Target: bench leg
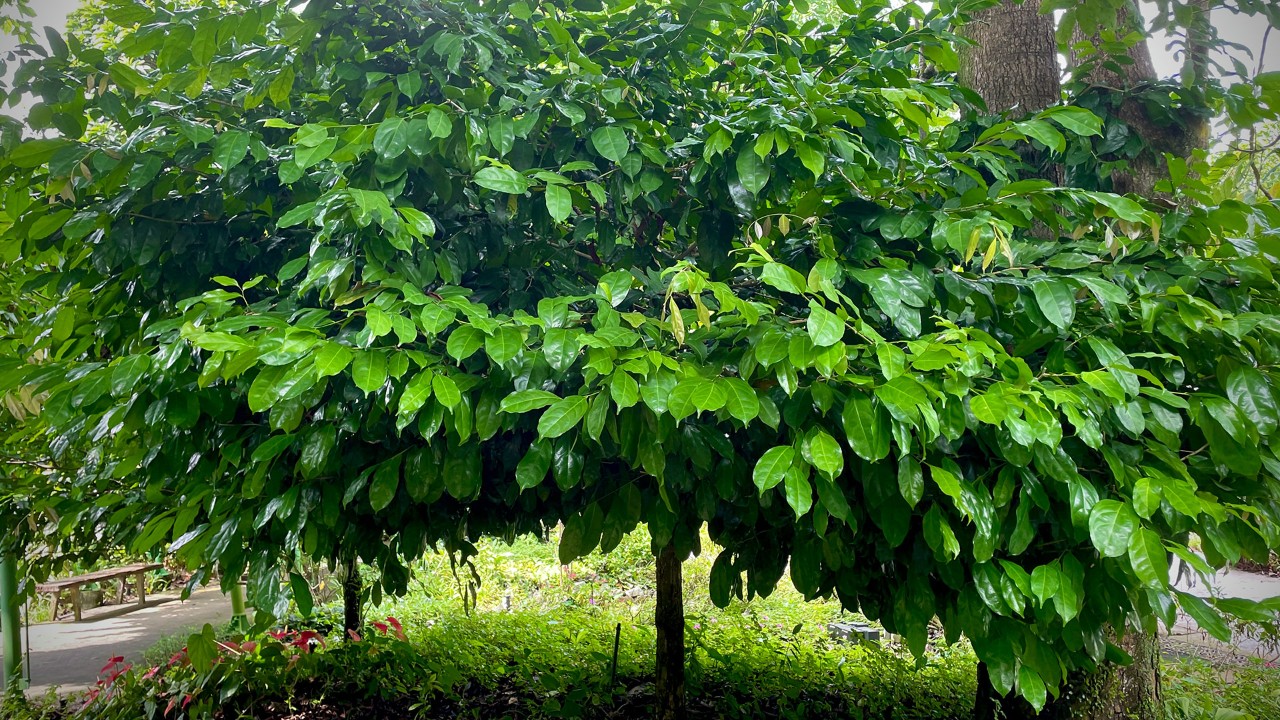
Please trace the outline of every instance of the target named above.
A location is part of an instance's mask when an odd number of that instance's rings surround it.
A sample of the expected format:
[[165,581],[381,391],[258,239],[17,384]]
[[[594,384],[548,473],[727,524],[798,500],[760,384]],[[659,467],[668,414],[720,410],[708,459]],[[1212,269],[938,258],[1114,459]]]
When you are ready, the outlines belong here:
[[52,593],[53,597],[52,618],[50,619],[54,622],[57,622],[60,606],[60,601],[62,593],[60,589],[59,591]]
[[120,587],[117,605],[123,605],[124,600],[125,598],[127,577],[120,577]]
[[71,590],[71,598],[73,607],[74,619],[77,623],[82,621],[82,611],[80,589],[79,587],[73,587]]
[[137,596],[138,598],[137,603],[139,607],[144,607],[146,602],[145,579],[145,573],[137,573],[135,577]]

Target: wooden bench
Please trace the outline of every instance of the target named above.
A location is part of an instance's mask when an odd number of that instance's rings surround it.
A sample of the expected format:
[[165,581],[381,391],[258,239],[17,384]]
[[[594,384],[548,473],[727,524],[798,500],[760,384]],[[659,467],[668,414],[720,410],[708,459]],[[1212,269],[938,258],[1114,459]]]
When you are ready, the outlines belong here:
[[120,579],[119,603],[123,605],[127,577],[134,576],[137,595],[137,607],[145,606],[146,596],[145,573],[160,569],[162,564],[147,564],[135,564],[96,571],[73,577],[53,580],[38,584],[36,588],[37,592],[53,594],[53,610],[52,617],[56,621],[63,590],[70,590],[71,600],[75,621],[82,621],[81,587],[90,583],[103,582]]

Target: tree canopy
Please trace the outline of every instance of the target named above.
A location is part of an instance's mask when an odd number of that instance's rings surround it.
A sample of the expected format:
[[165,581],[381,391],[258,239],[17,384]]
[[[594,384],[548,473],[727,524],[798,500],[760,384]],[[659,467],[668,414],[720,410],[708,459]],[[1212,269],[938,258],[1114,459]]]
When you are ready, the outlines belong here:
[[[40,309],[2,368],[3,384],[46,394],[40,420],[54,456],[76,455],[60,505],[66,527],[144,550],[166,543],[196,570],[250,571],[256,607],[283,614],[291,597],[276,570],[303,555],[329,561],[358,556],[381,569],[380,593],[405,590],[407,561],[438,545],[466,559],[478,535],[508,536],[564,522],[563,560],[610,547],[642,521],[659,548],[696,553],[702,525],[722,549],[711,574],[713,600],[769,593],[784,574],[809,598],[834,595],[923,651],[931,619],[970,639],[997,687],[1042,705],[1070,671],[1121,657],[1105,628],[1151,628],[1183,609],[1215,635],[1229,632],[1220,612],[1268,617],[1275,608],[1234,600],[1207,602],[1169,586],[1169,552],[1201,571],[1278,546],[1276,357],[1280,206],[1213,201],[1177,157],[1165,204],[1039,180],[1018,147],[1085,167],[1117,149],[1111,120],[1069,104],[1027,118],[974,121],[975,95],[954,84],[956,25],[973,6],[842,2],[838,26],[806,17],[786,2],[412,2],[254,2],[182,6],[106,0],[101,7],[120,34],[110,45],[55,35],[16,72],[13,93],[35,95],[28,139],[12,124],[0,135],[0,257]],[[1280,109],[1280,81],[1261,77],[1248,104],[1258,114]],[[297,574],[291,583],[301,606],[311,603]]]

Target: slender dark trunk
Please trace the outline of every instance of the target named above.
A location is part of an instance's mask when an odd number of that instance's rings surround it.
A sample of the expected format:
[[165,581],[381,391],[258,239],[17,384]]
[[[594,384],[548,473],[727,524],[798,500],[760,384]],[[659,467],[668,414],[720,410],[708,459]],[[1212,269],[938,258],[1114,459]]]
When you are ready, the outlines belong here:
[[359,634],[363,625],[362,608],[363,610],[362,595],[363,589],[357,559],[347,560],[342,584],[344,615],[344,629],[349,633],[354,632]]
[[673,543],[669,543],[658,556],[656,566],[656,605],[655,622],[657,634],[656,671],[655,691],[657,698],[656,717],[660,720],[679,720],[684,717],[686,700],[685,675],[685,651],[683,595],[681,562]]

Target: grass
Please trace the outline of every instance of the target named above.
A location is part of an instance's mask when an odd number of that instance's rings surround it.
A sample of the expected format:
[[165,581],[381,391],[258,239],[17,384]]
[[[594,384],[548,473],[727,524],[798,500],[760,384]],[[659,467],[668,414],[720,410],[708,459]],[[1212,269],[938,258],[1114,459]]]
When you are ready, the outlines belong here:
[[[235,641],[216,649],[218,662],[200,673],[180,663],[148,681],[141,678],[146,666],[127,673],[77,716],[68,705],[0,713],[5,718],[55,720],[73,717],[107,720],[142,717],[291,718],[302,720],[341,718],[650,718],[654,649],[652,580],[653,562],[647,534],[641,530],[608,555],[595,554],[564,568],[557,561],[555,543],[524,536],[511,545],[482,542],[475,569],[482,582],[470,596],[469,573],[453,572],[447,558],[433,556],[419,563],[409,595],[366,610],[370,624],[361,642],[344,642],[338,630],[314,653],[304,637],[260,638],[251,650]],[[825,630],[829,621],[849,617],[834,602],[806,602],[784,581],[772,596],[717,609],[709,602],[706,581],[713,556],[705,555],[685,564],[690,718],[882,718],[886,720],[948,720],[971,715],[976,661],[966,643],[933,646],[919,662],[891,640],[881,645],[852,645],[833,641]],[[1164,682],[1168,720],[1280,719],[1280,672],[1263,664],[1226,670],[1196,660],[1166,663]],[[177,636],[160,641],[146,656],[146,665],[164,665],[189,639]],[[290,621],[291,628],[341,625],[337,603],[319,608],[315,618]],[[403,639],[390,627],[379,631],[375,623],[391,616],[404,626]],[[230,627],[213,632],[218,639],[232,638]],[[474,606],[464,609],[463,596],[474,597]]]

